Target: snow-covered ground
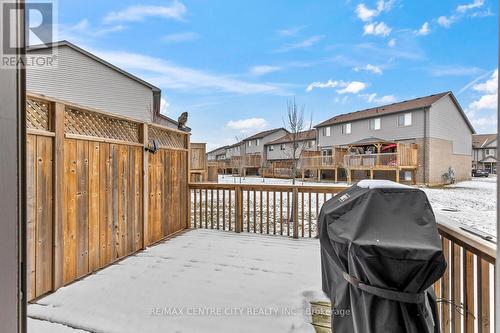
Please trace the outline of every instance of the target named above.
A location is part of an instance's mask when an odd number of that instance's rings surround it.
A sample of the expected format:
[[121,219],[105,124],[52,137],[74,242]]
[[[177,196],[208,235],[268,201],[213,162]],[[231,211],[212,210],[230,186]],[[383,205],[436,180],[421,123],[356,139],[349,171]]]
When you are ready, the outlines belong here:
[[314,332],[306,309],[310,300],[325,300],[321,290],[319,243],[316,239],[295,239],[243,233],[239,234],[226,232],[195,229],[144,251],[59,290],[28,307],[29,333],[73,333],[96,332],[116,333],[159,332]]
[[435,211],[445,215],[460,223],[473,227],[490,234],[496,235],[496,185],[497,177],[491,177],[485,178],[473,178],[473,180],[460,182],[456,184],[440,188],[423,188],[427,195]]
[[[474,178],[469,181],[460,182],[453,185],[436,188],[421,188],[426,192],[435,211],[440,214],[447,216],[460,223],[473,227],[490,234],[496,235],[496,177],[491,176],[488,178]],[[228,176],[219,176],[219,183],[267,184],[291,184],[291,179],[281,179],[254,177],[256,176],[243,178]],[[310,181],[303,182],[298,178],[296,185],[317,185],[348,186],[348,183],[330,183]]]

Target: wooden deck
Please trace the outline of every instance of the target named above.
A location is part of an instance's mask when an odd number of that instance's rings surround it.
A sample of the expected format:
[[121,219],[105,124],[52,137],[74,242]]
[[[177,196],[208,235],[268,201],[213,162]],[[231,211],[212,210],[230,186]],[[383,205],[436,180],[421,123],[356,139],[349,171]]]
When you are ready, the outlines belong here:
[[[340,187],[326,186],[255,185],[212,184],[191,184],[191,227],[250,233],[280,235],[296,238],[308,238],[317,236],[317,219],[321,206],[324,202],[345,188]],[[493,302],[494,288],[492,277],[496,267],[496,245],[459,228],[453,221],[438,215],[437,219],[439,232],[441,236],[444,252],[448,267],[444,275],[434,286],[438,299],[441,333],[462,332],[468,333],[479,332],[491,332],[495,306]]]

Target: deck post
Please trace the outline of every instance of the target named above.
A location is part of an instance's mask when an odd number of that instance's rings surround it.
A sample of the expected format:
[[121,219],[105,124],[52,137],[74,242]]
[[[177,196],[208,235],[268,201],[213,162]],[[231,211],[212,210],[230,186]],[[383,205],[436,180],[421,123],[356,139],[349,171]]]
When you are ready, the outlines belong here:
[[63,228],[64,210],[64,182],[63,178],[64,170],[64,119],[65,105],[61,103],[52,103],[52,129],[55,133],[54,142],[54,151],[53,162],[54,168],[53,172],[54,206],[53,249],[53,278],[52,285],[54,291],[63,285],[64,240],[63,237],[64,232]]
[[372,167],[370,170],[370,179],[373,179],[374,177],[374,171]]
[[398,182],[399,184],[400,180],[400,169],[398,168],[397,167],[395,171],[396,173],[396,182]]
[[149,157],[148,152],[144,149],[148,144],[149,141],[148,136],[148,126],[145,122],[141,126],[141,134],[142,136],[141,141],[144,145],[144,148],[142,149],[143,161],[143,179],[142,183],[143,197],[143,244],[142,246],[144,250],[148,244],[149,246],[149,223],[148,219],[149,211]]
[[318,169],[317,171],[317,175],[318,181],[321,181],[321,169]]
[[298,197],[298,188],[295,186],[292,193],[293,195],[292,207],[293,211],[292,212],[293,232],[293,236],[294,240],[299,238],[299,234],[298,219],[299,221],[298,214],[298,206],[299,202]]
[[350,183],[351,183],[352,179],[351,171],[352,171],[350,168],[345,170],[347,171],[347,182]]
[[335,170],[335,182],[338,182],[338,168],[333,169]]
[[240,186],[236,186],[235,189],[235,232],[239,234],[242,230],[243,222],[243,203],[242,190]]

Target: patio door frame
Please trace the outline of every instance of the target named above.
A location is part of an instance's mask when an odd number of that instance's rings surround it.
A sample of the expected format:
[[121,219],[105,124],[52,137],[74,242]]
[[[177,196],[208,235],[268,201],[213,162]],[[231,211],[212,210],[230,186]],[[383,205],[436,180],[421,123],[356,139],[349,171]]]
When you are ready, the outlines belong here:
[[[9,333],[26,333],[26,293],[25,250],[24,246],[26,212],[25,159],[26,132],[24,107],[26,94],[25,75],[25,70],[21,65],[11,68],[0,68],[0,122],[0,222],[0,242],[1,246],[0,257],[0,322],[2,332]],[[18,48],[18,55],[25,55],[24,0],[15,0],[18,9],[13,13],[9,11],[10,18],[15,18],[15,25],[9,25],[10,29],[5,28],[12,21],[0,19],[0,36],[4,36],[6,31],[10,32],[10,46]],[[0,6],[4,7],[5,0],[0,0]]]

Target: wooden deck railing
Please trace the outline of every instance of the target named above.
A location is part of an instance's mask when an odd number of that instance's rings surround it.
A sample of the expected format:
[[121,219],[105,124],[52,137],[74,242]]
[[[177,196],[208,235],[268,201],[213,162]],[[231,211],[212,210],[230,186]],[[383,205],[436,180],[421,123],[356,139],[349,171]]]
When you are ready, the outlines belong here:
[[[317,236],[317,218],[324,202],[346,188],[345,187],[317,186],[227,184],[210,184],[198,183],[190,184],[191,200],[191,227],[243,232],[289,236],[295,238]],[[461,229],[446,217],[438,216],[438,229],[442,239],[443,249],[448,266],[443,278],[436,282],[434,286],[438,300],[441,332],[448,333],[455,332],[493,332],[494,305],[493,300],[496,245]]]
[[306,157],[301,157],[299,161],[299,168],[307,170],[310,169],[317,169],[335,167],[341,167],[341,161],[338,157],[334,156],[308,156]]
[[190,184],[191,198],[191,223],[193,228],[205,228],[241,232],[248,232],[268,234],[292,236],[296,238],[303,237],[313,237],[317,235],[317,217],[323,203],[337,193],[345,189],[345,187],[319,186],[264,185],[242,184],[197,184]]

